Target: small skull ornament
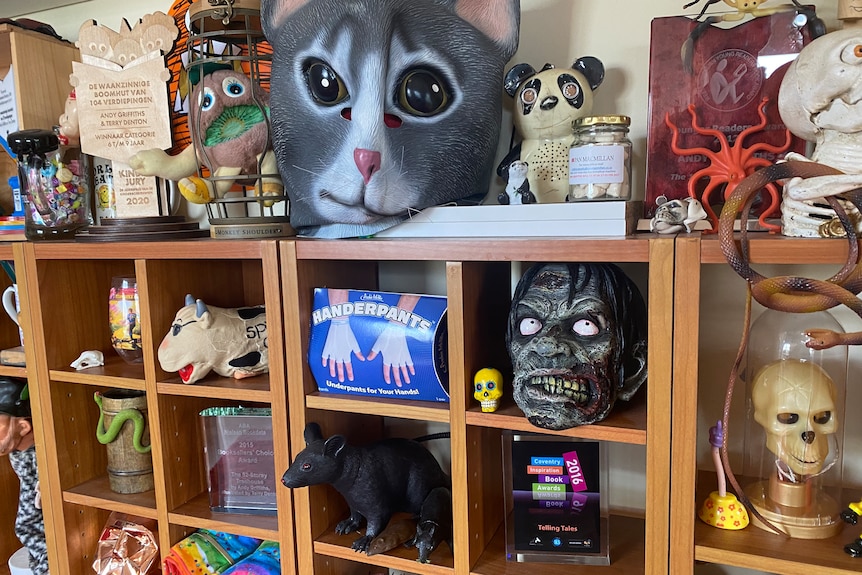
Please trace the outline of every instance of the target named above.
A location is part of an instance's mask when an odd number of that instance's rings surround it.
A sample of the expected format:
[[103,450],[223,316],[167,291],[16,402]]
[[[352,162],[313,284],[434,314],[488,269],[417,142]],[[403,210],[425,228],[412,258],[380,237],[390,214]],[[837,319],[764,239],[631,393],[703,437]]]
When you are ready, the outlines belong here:
[[81,353],[81,355],[73,362],[69,365],[79,371],[90,368],[104,365],[104,356],[102,352],[97,350],[89,350]]
[[503,381],[501,372],[494,368],[483,368],[476,372],[474,379],[474,398],[481,403],[482,412],[494,412],[498,409],[503,393],[502,389]]
[[838,425],[835,402],[836,391],[832,380],[822,368],[811,362],[791,359],[774,362],[761,369],[755,378],[751,392],[755,421],[762,426],[766,434],[766,447],[779,459],[776,463],[783,475],[793,482],[808,476],[818,475],[828,469],[829,437],[836,433]]
[[637,287],[620,268],[612,264],[560,263],[536,264],[526,271],[516,287],[511,306],[506,340],[514,372],[512,387],[513,398],[533,425],[547,429],[560,430],[601,421],[609,414],[617,399],[628,401],[645,381],[647,374],[647,319],[645,303]]

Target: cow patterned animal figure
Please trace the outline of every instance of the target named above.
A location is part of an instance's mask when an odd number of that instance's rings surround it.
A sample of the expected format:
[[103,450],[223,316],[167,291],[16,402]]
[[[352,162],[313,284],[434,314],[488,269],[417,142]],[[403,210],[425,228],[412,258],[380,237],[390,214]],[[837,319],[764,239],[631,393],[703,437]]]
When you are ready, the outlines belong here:
[[185,297],[185,306],[178,311],[169,332],[162,341],[158,350],[158,359],[163,370],[170,372],[178,372],[183,383],[189,384],[194,383],[213,371],[222,376],[240,379],[268,372],[267,334],[265,308],[261,306],[230,309],[208,306],[200,299],[195,300],[190,294]]

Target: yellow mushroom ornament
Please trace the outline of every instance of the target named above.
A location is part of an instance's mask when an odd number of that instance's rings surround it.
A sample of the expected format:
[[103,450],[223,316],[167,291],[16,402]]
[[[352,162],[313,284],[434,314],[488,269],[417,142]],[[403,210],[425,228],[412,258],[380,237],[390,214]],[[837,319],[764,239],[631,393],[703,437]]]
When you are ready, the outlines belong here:
[[481,403],[482,412],[493,412],[498,409],[503,392],[502,390],[503,380],[501,372],[494,368],[483,368],[476,372],[474,379],[474,398]]

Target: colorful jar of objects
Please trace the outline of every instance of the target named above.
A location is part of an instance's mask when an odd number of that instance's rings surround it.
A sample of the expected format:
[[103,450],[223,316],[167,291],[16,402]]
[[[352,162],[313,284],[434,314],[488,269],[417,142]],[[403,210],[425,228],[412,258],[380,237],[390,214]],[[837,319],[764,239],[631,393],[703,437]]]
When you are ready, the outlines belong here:
[[17,157],[19,178],[25,205],[25,237],[29,240],[60,239],[71,239],[78,231],[88,227],[92,220],[89,211],[89,174],[88,157],[75,148],[60,146],[58,137],[53,131],[32,129],[14,132],[8,136],[8,144]]

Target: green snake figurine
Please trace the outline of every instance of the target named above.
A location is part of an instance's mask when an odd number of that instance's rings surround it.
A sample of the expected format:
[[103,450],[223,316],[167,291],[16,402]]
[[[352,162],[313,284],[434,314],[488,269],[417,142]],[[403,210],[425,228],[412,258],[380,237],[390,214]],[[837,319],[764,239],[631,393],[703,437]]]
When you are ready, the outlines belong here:
[[145,454],[151,452],[151,445],[143,446],[141,442],[146,424],[143,415],[139,410],[132,408],[128,408],[121,411],[115,416],[107,430],[104,429],[104,412],[102,408],[102,397],[97,391],[94,395],[94,399],[100,410],[99,420],[97,424],[96,433],[97,440],[102,444],[107,444],[115,440],[124,424],[127,420],[131,420],[134,424],[133,447],[138,453]]

